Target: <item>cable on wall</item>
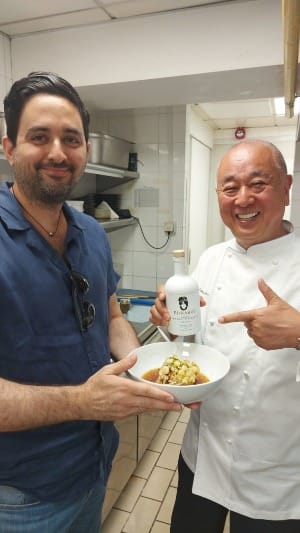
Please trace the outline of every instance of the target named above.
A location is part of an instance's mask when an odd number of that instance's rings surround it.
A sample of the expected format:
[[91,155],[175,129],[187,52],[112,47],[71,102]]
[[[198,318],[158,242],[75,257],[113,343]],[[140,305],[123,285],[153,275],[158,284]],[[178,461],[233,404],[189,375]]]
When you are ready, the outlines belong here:
[[172,232],[166,232],[167,234],[167,238],[164,244],[158,247],[155,246],[150,243],[146,237],[143,230],[142,226],[138,217],[133,216],[133,217],[137,222],[139,226],[143,237],[146,243],[152,248],[156,250],[159,250],[165,247],[168,243],[170,239],[170,233]]

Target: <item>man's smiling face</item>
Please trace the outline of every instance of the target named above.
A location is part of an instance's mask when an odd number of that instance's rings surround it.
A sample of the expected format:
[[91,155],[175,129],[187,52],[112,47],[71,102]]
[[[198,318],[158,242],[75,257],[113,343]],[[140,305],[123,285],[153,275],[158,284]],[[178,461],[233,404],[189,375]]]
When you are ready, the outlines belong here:
[[86,164],[89,146],[85,140],[82,121],[78,109],[68,100],[59,96],[45,93],[41,93],[31,97],[25,105],[21,115],[15,147],[9,139],[5,140],[6,153],[9,161],[13,168],[15,179],[25,195],[33,200],[49,203],[59,203],[65,200],[72,189],[78,181],[84,170]]

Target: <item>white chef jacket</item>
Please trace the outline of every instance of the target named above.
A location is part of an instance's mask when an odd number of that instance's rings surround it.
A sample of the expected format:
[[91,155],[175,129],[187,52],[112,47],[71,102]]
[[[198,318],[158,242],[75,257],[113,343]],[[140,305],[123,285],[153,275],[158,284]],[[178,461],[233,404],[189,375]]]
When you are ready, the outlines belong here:
[[202,310],[202,342],[225,353],[230,360],[231,368],[220,389],[211,397],[204,401],[199,409],[192,411],[183,442],[182,452],[185,462],[194,473],[193,492],[218,503],[240,514],[254,518],[273,520],[300,519],[300,383],[295,381],[300,352],[291,348],[268,351],[258,347],[248,335],[244,323],[218,324],[218,317],[228,313],[266,306],[266,302],[257,285],[258,278],[262,277],[278,295],[300,310],[300,239],[296,238],[291,225],[286,224],[289,234],[272,241],[252,246],[247,250],[240,247],[234,239],[211,247],[201,257],[193,275],[204,294],[207,304]]

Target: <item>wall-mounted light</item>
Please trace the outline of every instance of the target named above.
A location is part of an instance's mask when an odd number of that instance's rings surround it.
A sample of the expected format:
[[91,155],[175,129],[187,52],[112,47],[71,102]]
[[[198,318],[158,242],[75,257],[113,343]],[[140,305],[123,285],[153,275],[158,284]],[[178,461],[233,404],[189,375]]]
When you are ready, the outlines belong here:
[[[276,115],[283,116],[286,114],[285,105],[285,98],[283,97],[278,97],[273,99],[274,103],[275,113]],[[296,97],[294,103],[294,115],[299,114],[300,106],[300,97]]]

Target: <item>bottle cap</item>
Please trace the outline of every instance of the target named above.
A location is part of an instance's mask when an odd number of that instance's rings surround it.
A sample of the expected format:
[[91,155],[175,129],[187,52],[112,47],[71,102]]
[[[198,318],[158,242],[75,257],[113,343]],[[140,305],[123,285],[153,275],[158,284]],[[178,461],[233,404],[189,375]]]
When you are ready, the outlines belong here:
[[180,257],[184,257],[185,255],[185,251],[183,250],[174,250],[173,253],[173,257],[179,258]]

